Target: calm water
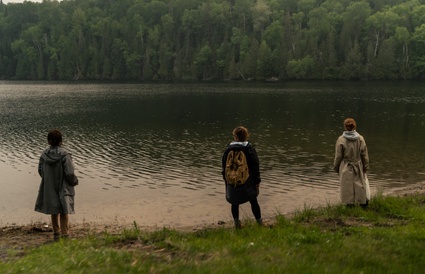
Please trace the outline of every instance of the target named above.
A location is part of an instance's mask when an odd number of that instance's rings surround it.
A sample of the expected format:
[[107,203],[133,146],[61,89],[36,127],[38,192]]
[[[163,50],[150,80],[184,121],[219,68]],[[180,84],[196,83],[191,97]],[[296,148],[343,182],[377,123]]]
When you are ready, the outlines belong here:
[[231,140],[231,130],[238,125],[245,125],[251,130],[251,140],[259,154],[263,183],[260,198],[265,215],[272,215],[310,202],[321,203],[338,198],[338,179],[332,168],[335,141],[342,132],[342,120],[347,117],[356,118],[358,130],[366,139],[371,160],[370,178],[372,189],[389,189],[425,181],[425,163],[423,155],[425,148],[425,83],[325,83],[255,84],[251,83],[223,84],[100,84],[0,82],[0,210],[1,224],[35,221],[42,216],[32,212],[39,180],[36,170],[40,153],[46,146],[46,134],[50,128],[60,128],[64,135],[64,146],[71,151],[81,183],[77,190],[77,219],[105,221],[109,218],[144,219],[160,225],[168,224],[185,225],[194,217],[199,221],[208,222],[229,217],[221,176],[221,157],[226,144]]

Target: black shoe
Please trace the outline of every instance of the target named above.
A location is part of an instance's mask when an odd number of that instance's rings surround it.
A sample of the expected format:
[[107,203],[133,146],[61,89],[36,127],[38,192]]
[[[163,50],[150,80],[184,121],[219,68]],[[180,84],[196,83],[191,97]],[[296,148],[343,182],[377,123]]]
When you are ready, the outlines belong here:
[[235,219],[234,222],[236,230],[237,229],[241,229],[242,227],[240,220]]
[[361,204],[360,206],[364,209],[368,208],[369,200],[368,201],[367,199],[365,204]]
[[54,233],[53,237],[53,241],[55,241],[56,242],[60,240],[61,236],[59,233]]

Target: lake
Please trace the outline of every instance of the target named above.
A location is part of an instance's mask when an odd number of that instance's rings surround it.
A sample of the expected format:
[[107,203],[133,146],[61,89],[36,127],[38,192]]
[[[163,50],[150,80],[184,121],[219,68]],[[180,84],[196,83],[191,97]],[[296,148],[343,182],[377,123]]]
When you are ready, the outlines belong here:
[[[425,84],[421,82],[363,82],[215,83],[135,84],[56,82],[22,82],[0,81],[0,225],[48,222],[50,217],[33,211],[40,180],[37,170],[39,156],[47,145],[46,136],[50,129],[57,128],[63,132],[65,146],[72,154],[80,184],[76,189],[76,214],[71,217],[71,222],[128,223],[135,221],[141,226],[185,226],[231,220],[230,207],[224,199],[224,185],[221,175],[221,157],[227,143],[231,141],[233,128],[244,124],[250,131],[250,139],[259,154],[262,181],[259,200],[265,219],[280,213],[285,214],[298,208],[323,205],[329,202],[338,202],[338,176],[332,169],[335,142],[343,130],[342,123],[347,116],[357,120],[357,131],[364,136],[369,149],[370,167],[369,177],[373,193],[411,185],[425,181],[425,163],[423,153],[425,149]],[[248,204],[242,206],[242,215],[247,218],[253,218]]]

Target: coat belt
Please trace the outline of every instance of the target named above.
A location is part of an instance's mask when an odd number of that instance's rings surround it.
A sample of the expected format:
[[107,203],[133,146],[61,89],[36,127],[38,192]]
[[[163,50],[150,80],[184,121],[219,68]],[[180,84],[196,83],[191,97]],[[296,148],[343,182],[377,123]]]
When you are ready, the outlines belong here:
[[359,160],[356,162],[349,161],[345,159],[344,158],[344,162],[346,162],[349,167],[350,165],[353,169],[355,173],[357,173],[357,169],[355,167],[359,165],[361,162],[361,160]]

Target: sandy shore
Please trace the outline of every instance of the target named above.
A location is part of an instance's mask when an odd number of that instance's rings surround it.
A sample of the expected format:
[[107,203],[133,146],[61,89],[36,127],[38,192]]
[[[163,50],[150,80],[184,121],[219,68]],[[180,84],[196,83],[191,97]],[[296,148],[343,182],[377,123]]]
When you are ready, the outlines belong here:
[[387,195],[392,195],[405,196],[417,194],[424,194],[425,192],[425,182],[421,182],[423,183],[416,184],[412,186],[399,188],[395,188],[384,193],[385,197]]
[[[5,261],[9,259],[10,254],[7,249],[14,249],[20,254],[24,255],[27,248],[29,248],[52,242],[52,232],[51,225],[46,223],[35,223],[32,224],[16,226],[12,225],[3,227],[0,230],[0,260]],[[111,222],[107,224],[91,223],[70,223],[70,229],[72,234],[71,238],[83,238],[89,235],[98,235],[106,232],[113,235],[115,234],[119,234],[125,229],[132,229],[131,225],[127,225],[117,222]],[[399,196],[406,196],[418,194],[425,194],[425,182],[412,186],[396,189],[383,193],[386,196],[390,195]],[[233,224],[229,222],[218,221],[217,223],[205,223],[195,224],[191,226],[183,227],[177,228],[182,231],[195,231],[208,228],[227,227],[233,227]],[[154,226],[150,227],[140,227],[140,229],[146,231],[160,229],[163,227]],[[273,223],[274,219],[266,219],[264,222]]]

